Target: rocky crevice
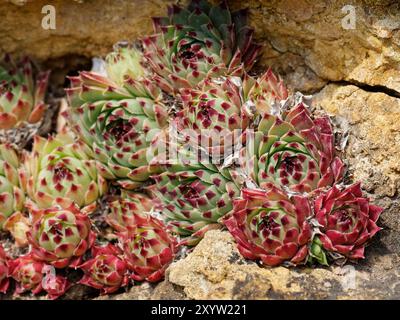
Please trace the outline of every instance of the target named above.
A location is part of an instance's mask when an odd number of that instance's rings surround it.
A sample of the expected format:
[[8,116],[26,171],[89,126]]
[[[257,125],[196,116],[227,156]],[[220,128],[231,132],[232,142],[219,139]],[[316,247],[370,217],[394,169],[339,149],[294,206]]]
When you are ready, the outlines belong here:
[[326,86],[333,84],[334,85],[342,86],[342,87],[351,85],[357,87],[362,90],[366,92],[373,93],[382,93],[394,98],[400,98],[400,91],[398,91],[382,85],[371,85],[367,83],[363,83],[356,81],[350,81],[343,80],[341,81],[331,81],[327,82]]

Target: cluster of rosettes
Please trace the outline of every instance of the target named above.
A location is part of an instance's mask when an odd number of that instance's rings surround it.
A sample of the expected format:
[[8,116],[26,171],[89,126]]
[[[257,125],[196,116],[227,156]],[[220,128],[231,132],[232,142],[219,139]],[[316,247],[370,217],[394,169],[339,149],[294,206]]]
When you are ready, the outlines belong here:
[[0,293],[6,293],[10,283],[10,277],[16,281],[15,295],[29,291],[33,294],[38,294],[45,291],[50,299],[54,299],[64,294],[75,283],[69,283],[62,270],[66,268],[81,269],[84,275],[79,283],[99,289],[103,294],[115,292],[120,288],[136,281],[145,281],[155,282],[162,279],[166,269],[175,257],[178,246],[177,242],[162,221],[149,214],[156,202],[147,195],[137,193],[125,194],[110,203],[110,209],[106,218],[107,222],[114,228],[119,240],[117,244],[108,243],[106,244],[96,243],[96,234],[93,229],[90,216],[74,203],[65,208],[60,205],[54,205],[42,210],[30,201],[27,206],[31,219],[25,235],[30,247],[29,253],[14,259],[9,258],[0,246]]
[[36,295],[45,291],[50,299],[60,298],[73,284],[65,276],[63,269],[72,268],[83,272],[83,278],[78,282],[101,290],[101,293],[110,293],[136,281],[158,281],[163,278],[165,270],[173,260],[178,247],[177,242],[163,222],[149,214],[158,201],[145,194],[136,192],[129,193],[125,192],[109,204],[110,211],[105,219],[115,231],[119,240],[118,244],[102,244],[93,226],[91,215],[96,208],[98,200],[107,192],[107,182],[99,172],[99,165],[93,157],[93,152],[82,140],[77,140],[71,132],[65,128],[57,135],[46,138],[35,136],[31,153],[24,150],[20,155],[10,144],[0,145],[0,226],[13,236],[18,246],[29,247],[28,253],[13,259],[0,247],[0,293],[6,293],[12,279],[16,282],[14,294],[29,292]]
[[[50,138],[34,136],[32,150],[17,152],[10,143],[0,144],[0,228],[10,233],[19,247],[29,246],[28,252],[21,257],[10,257],[0,245],[0,292],[5,294],[14,278],[17,294],[28,291],[34,294],[46,292],[49,298],[58,298],[74,285],[66,276],[65,268],[81,270],[81,283],[98,289],[104,294],[112,293],[136,281],[156,282],[163,278],[166,269],[175,258],[179,246],[195,246],[208,230],[226,227],[235,239],[243,256],[270,266],[320,263],[326,265],[338,260],[363,258],[366,245],[380,229],[376,223],[382,210],[362,195],[360,183],[344,186],[345,165],[335,152],[335,136],[329,117],[314,115],[299,96],[290,96],[282,81],[269,70],[258,77],[248,75],[262,47],[252,40],[253,31],[247,24],[247,11],[230,12],[225,1],[214,7],[205,0],[192,0],[187,8],[169,7],[168,16],[154,18],[154,34],[144,37],[138,46],[119,44],[97,71],[82,71],[78,76],[70,78],[71,87],[66,90],[69,105],[64,114],[68,125]],[[15,66],[8,57],[0,68],[0,131],[40,121],[45,110],[44,99],[48,73],[33,74],[30,62],[25,60]],[[93,223],[92,214],[106,198],[109,204],[102,216],[112,232],[105,237]]]
[[105,221],[115,230],[118,241],[117,245],[109,243],[104,246],[94,246],[91,251],[91,258],[79,266],[85,274],[80,283],[99,289],[104,293],[111,293],[128,284],[132,281],[143,281],[156,282],[162,279],[166,269],[175,257],[178,247],[177,239],[169,231],[162,221],[150,214],[156,201],[145,194],[135,193],[124,193],[121,197],[110,202],[110,209]]
[[315,261],[324,265],[328,265],[330,261],[340,258],[357,259],[364,258],[364,251],[366,243],[381,229],[375,224],[383,209],[369,203],[369,200],[362,196],[360,183],[341,189],[334,185],[329,191],[323,192],[314,199],[310,200],[308,196],[298,194],[290,196],[279,188],[272,186],[266,190],[243,189],[241,198],[234,201],[234,208],[232,213],[226,217],[224,223],[237,242],[239,251],[248,259],[261,260],[265,265],[274,266],[281,264],[292,265]]

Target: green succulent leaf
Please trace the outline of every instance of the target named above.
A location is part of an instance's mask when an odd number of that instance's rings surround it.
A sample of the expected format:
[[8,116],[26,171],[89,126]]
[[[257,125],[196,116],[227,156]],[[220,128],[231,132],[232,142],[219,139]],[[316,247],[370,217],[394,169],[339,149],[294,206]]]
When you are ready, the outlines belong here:
[[317,235],[313,239],[312,243],[310,245],[309,255],[309,259],[308,262],[312,264],[315,261],[322,265],[329,266],[329,263],[328,263],[326,254],[321,242]]

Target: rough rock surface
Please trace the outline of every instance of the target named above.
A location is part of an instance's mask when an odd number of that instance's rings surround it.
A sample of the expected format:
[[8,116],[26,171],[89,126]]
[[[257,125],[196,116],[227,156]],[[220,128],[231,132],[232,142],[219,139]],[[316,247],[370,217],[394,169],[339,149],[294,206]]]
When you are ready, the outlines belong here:
[[[284,74],[289,73],[288,77],[293,87],[297,89],[312,91],[322,86],[324,81],[346,81],[386,87],[400,93],[400,3],[396,1],[371,1],[359,0],[351,1],[354,11],[354,16],[343,8],[350,3],[346,0],[333,1],[327,0],[312,1],[308,0],[251,0],[246,2],[252,15],[251,23],[256,29],[256,36],[262,43],[266,44],[264,57],[261,62],[262,65],[272,65]],[[346,19],[354,17],[354,29],[345,29],[353,26],[345,22],[353,22]],[[243,6],[241,1],[231,1],[233,7]]]
[[56,19],[56,28],[48,30],[42,28],[42,19],[46,16],[42,12],[42,8],[50,2],[45,0],[35,0],[20,7],[8,2],[0,4],[0,33],[2,37],[0,44],[0,52],[7,52],[21,54],[27,54],[36,58],[40,61],[62,57],[77,56],[93,57],[105,54],[111,50],[114,43],[124,40],[134,40],[152,30],[152,23],[149,17],[164,14],[166,6],[175,1],[169,0],[156,0],[146,1],[146,6],[142,0],[127,1],[123,0],[100,0],[83,2],[56,0],[50,3],[55,7]]

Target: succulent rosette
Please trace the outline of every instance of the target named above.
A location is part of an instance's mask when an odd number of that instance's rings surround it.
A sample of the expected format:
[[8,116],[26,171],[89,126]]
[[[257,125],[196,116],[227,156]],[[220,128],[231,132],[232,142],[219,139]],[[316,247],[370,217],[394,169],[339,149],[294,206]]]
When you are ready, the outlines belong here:
[[152,69],[156,74],[155,79],[162,89],[171,94],[181,88],[196,87],[205,77],[217,77],[221,75],[241,75],[244,67],[247,71],[254,64],[261,47],[252,41],[253,30],[246,25],[247,15],[246,9],[230,13],[225,0],[219,6],[213,6],[204,0],[191,1],[186,9],[175,5],[168,9],[168,17],[159,17],[153,18],[154,34],[143,39],[144,55]]
[[17,283],[15,291],[16,295],[29,291],[36,295],[43,291],[47,291],[49,299],[55,299],[64,294],[69,287],[69,285],[66,279],[60,276],[55,274],[55,270],[52,271],[51,267],[42,261],[38,261],[30,254],[29,254],[10,261],[10,275]]
[[79,266],[85,273],[84,277],[78,283],[93,287],[100,290],[102,294],[109,294],[115,292],[121,287],[126,286],[129,282],[130,276],[127,267],[127,265],[123,259],[121,250],[111,244],[101,247],[95,245],[92,249],[92,258]]
[[234,201],[234,211],[223,220],[229,231],[236,240],[240,253],[246,258],[254,260],[261,260],[263,264],[270,266],[275,266],[284,263],[291,265],[295,265],[303,263],[307,260],[308,254],[308,246],[311,240],[312,230],[308,220],[311,214],[311,209],[307,198],[297,195],[290,197],[284,192],[274,186],[267,191],[251,189],[243,189],[241,198]]
[[232,210],[232,200],[240,195],[240,182],[235,171],[212,164],[208,159],[203,159],[186,145],[172,143],[167,150],[168,156],[161,154],[152,161],[151,165],[162,168],[163,173],[153,176],[155,184],[149,187],[162,202],[161,210],[172,230],[182,237],[180,244],[185,245],[196,245],[208,230],[220,228],[219,219]]
[[267,189],[272,185],[296,192],[310,192],[319,188],[328,187],[341,180],[344,172],[344,163],[335,155],[333,130],[328,117],[324,116],[313,119],[304,104],[300,103],[287,113],[283,115],[283,121],[280,117],[265,113],[262,117],[255,133],[246,137],[246,146],[241,151],[240,161],[243,171],[254,180],[258,186]]
[[46,265],[44,262],[38,261],[33,258],[29,253],[28,255],[22,256],[16,259],[10,261],[10,275],[17,283],[15,294],[20,294],[27,291],[30,291],[34,294],[38,294],[43,290],[42,286],[42,282],[44,274],[43,269]]
[[105,76],[92,72],[81,72],[79,76],[71,78],[71,88],[67,90],[70,102],[70,108],[68,115],[70,125],[79,136],[94,152],[95,159],[99,161],[99,171],[107,179],[114,180],[126,189],[133,189],[141,186],[149,177],[148,162],[153,156],[150,146],[152,142],[168,124],[168,113],[166,108],[161,102],[161,91],[146,78],[145,70],[141,67],[139,59],[141,58],[139,51],[133,48],[121,48],[107,57],[106,70],[109,75]]
[[234,145],[241,142],[240,138],[244,129],[248,127],[254,115],[251,110],[246,109],[240,89],[234,80],[241,81],[237,78],[229,77],[222,84],[216,83],[211,79],[205,80],[204,84],[201,89],[182,89],[181,94],[183,105],[183,109],[177,114],[176,119],[177,127],[183,141],[190,141],[194,147],[198,147],[214,157],[219,157],[225,154],[230,154]]
[[273,113],[276,105],[281,101],[288,99],[288,90],[284,85],[282,80],[274,74],[270,68],[265,73],[258,78],[253,78],[246,73],[243,78],[242,84],[243,96],[245,97],[247,108],[254,107],[257,113]]
[[29,217],[24,214],[20,212],[16,212],[11,216],[7,219],[3,226],[3,230],[10,232],[14,239],[15,243],[18,247],[26,247],[28,244],[27,236],[26,235],[30,228],[31,224]]
[[134,92],[138,96],[146,96],[152,93],[158,94],[158,92],[152,84],[146,82],[140,83],[148,77],[148,71],[143,66],[143,56],[141,51],[132,45],[121,43],[117,43],[114,47],[114,51],[108,54],[105,62],[105,66],[107,77],[118,85],[123,86],[127,84],[131,84],[129,87],[130,91]]
[[270,69],[261,77],[257,79],[245,74],[243,78],[229,76],[222,81],[211,78],[205,79],[199,88],[185,88],[180,90],[180,95],[183,102],[183,109],[176,114],[176,119],[171,123],[176,125],[178,133],[178,139],[187,143],[211,156],[213,159],[226,158],[233,153],[235,148],[244,144],[246,139],[245,130],[253,127],[260,114],[273,112],[281,100],[285,100],[288,96],[287,91],[282,82]]
[[58,204],[64,207],[68,206],[73,203],[86,210],[90,211],[95,208],[97,199],[106,191],[107,187],[106,181],[99,173],[96,167],[96,161],[91,159],[91,151],[85,144],[80,141],[74,141],[71,133],[64,130],[56,136],[51,136],[47,139],[35,135],[32,153],[25,155],[24,168],[21,174],[21,179],[31,200],[35,202],[40,208],[47,208],[53,205]]
[[159,202],[158,199],[152,198],[147,195],[143,193],[135,192],[124,192],[122,196],[115,200],[109,203],[110,208],[109,213],[106,217],[106,222],[111,226],[118,232],[124,232],[128,231],[131,227],[135,225],[136,214],[141,214],[149,212],[154,208],[157,203],[158,206]]
[[[318,223],[320,232],[317,235],[321,248],[335,256],[335,253],[350,259],[360,259],[364,258],[364,251],[367,244],[376,233],[382,229],[375,224],[383,210],[381,207],[371,204],[368,198],[363,197],[360,182],[345,188],[341,188],[334,186],[328,191],[319,195],[314,202],[314,206],[315,218]],[[321,256],[319,253],[314,256]]]
[[175,237],[171,235],[168,229],[161,220],[147,214],[143,214],[135,213],[135,225],[131,227],[129,231],[124,233],[119,234],[121,246],[123,249],[125,261],[132,272],[131,279],[138,281],[143,281],[156,282],[164,277],[165,271],[174,258],[178,247]]
[[32,256],[36,259],[50,264],[57,268],[74,267],[78,266],[81,262],[83,254],[93,246],[96,237],[95,233],[91,230],[91,223],[87,215],[83,214],[76,205],[70,205],[69,207],[63,208],[56,206],[46,209],[38,209],[33,206],[29,207],[33,218],[33,225],[31,229],[27,234],[29,242],[32,247]]
[[0,293],[1,293],[5,294],[7,291],[9,287],[9,260],[1,244],[0,245]]
[[16,152],[10,144],[0,144],[0,228],[2,228],[5,221],[12,215],[22,210],[24,206],[25,197],[20,185],[18,170],[20,163],[19,158]]
[[47,107],[44,101],[48,82],[49,72],[39,72],[35,76],[31,61],[27,57],[16,64],[8,54],[4,59],[0,64],[0,129],[10,129],[18,126],[24,123],[36,123],[40,121]]

